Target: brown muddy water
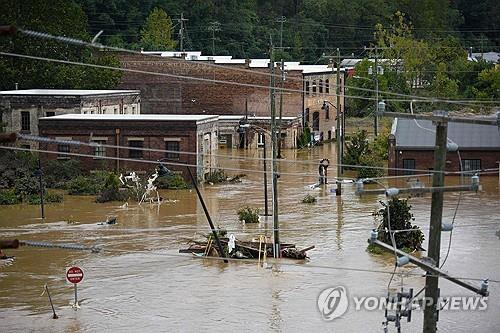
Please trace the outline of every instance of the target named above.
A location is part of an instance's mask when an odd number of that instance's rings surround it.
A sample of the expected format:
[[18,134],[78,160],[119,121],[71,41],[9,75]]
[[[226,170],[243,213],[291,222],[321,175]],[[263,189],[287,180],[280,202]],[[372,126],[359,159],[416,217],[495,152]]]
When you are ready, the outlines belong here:
[[[160,206],[130,204],[126,209],[119,203],[95,204],[92,197],[65,196],[65,203],[46,206],[46,221],[40,221],[39,206],[20,205],[0,207],[0,237],[53,242],[76,242],[104,247],[100,254],[78,251],[26,247],[5,252],[16,257],[12,264],[0,266],[0,332],[100,332],[105,331],[146,332],[169,331],[268,331],[301,332],[306,331],[367,332],[382,331],[383,311],[356,311],[351,304],[346,314],[332,321],[324,322],[317,308],[317,296],[327,287],[345,286],[350,296],[386,296],[390,274],[334,269],[344,267],[392,272],[394,258],[389,255],[371,255],[365,251],[370,229],[375,225],[371,213],[380,206],[381,196],[357,198],[354,194],[354,185],[345,185],[342,197],[336,197],[328,190],[311,190],[306,186],[315,182],[315,177],[283,175],[279,181],[281,241],[295,243],[300,247],[316,245],[307,262],[284,261],[269,265],[272,269],[259,268],[256,263],[236,262],[228,263],[178,254],[178,249],[186,246],[186,240],[208,232],[208,225],[194,191],[166,191],[161,194],[167,200]],[[450,255],[445,267],[453,276],[500,279],[500,241],[496,233],[500,228],[500,199],[498,176],[481,177],[483,191],[479,193],[464,193],[459,207]],[[256,225],[244,225],[237,220],[236,210],[243,205],[263,208],[262,174],[248,173],[242,183],[203,187],[202,191],[215,223],[235,234],[238,239],[249,239],[261,234],[272,235],[271,231],[261,231],[272,226],[272,217]],[[500,283],[491,283],[487,311],[441,311],[438,326],[441,332],[498,332],[500,325]],[[73,296],[73,287],[65,282],[65,267],[77,265],[85,270],[85,279],[79,286],[80,310],[74,311],[70,306]],[[427,237],[430,209],[430,196],[411,198],[416,224],[422,227]],[[285,152],[287,159],[316,160],[325,157],[335,160],[334,146],[327,145],[308,152]],[[393,290],[403,285],[418,290],[424,285],[424,277],[412,275],[403,278],[396,276],[392,284]],[[317,173],[317,166],[282,162],[281,172]],[[473,294],[441,278],[441,295],[469,296]],[[220,164],[231,168],[261,169],[261,162],[224,159]],[[458,197],[457,193],[445,194],[444,221],[451,221]],[[402,324],[402,332],[419,332],[422,328],[422,312],[414,311],[412,322]],[[53,321],[47,295],[40,296],[45,283],[49,286],[59,318]],[[229,150],[221,153],[242,157],[258,157],[261,152]],[[104,220],[107,215],[117,215],[118,225],[98,226],[96,222]],[[317,196],[318,202],[312,206],[299,203],[307,192]],[[446,252],[449,234],[443,232],[442,253]],[[405,267],[397,272],[422,273],[419,269]],[[457,184],[458,178],[447,178],[447,184]],[[428,185],[431,178],[423,177],[422,181]]]

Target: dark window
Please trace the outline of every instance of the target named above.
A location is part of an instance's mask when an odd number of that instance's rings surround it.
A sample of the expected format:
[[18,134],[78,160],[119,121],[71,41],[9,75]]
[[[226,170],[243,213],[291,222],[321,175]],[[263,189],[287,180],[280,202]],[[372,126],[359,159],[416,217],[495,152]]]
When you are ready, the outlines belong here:
[[171,151],[180,151],[180,142],[178,141],[166,141],[166,150],[169,152],[166,152],[165,157],[169,159],[179,159],[179,154]]
[[479,159],[465,159],[463,160],[462,161],[462,171],[467,172],[469,173],[467,174],[474,174],[474,172],[469,172],[479,170],[481,169],[481,160]]
[[321,78],[319,81],[319,93],[323,93],[323,81]]
[[[129,149],[129,157],[132,158],[143,158],[143,150]],[[129,140],[129,147],[134,148],[143,148],[143,141],[141,140]]]
[[[94,155],[97,156],[106,156],[106,148],[102,146],[95,146],[94,149]],[[102,140],[94,140],[93,142],[96,144],[101,145],[105,145],[106,143],[106,141]]]
[[306,124],[309,123],[310,119],[308,118],[310,117],[309,112],[310,114],[309,108],[306,108],[305,110],[305,114],[304,119],[305,117],[305,122]]
[[314,112],[313,115],[313,131],[319,131],[319,120],[320,122],[319,112]]
[[403,159],[403,168],[409,170],[405,170],[404,173],[406,175],[410,175],[415,174],[415,159]]
[[325,82],[325,93],[329,94],[330,92],[329,79],[326,79]]
[[328,132],[328,140],[331,140],[332,138],[332,132],[330,129]]
[[309,95],[310,91],[310,83],[311,82],[307,81],[305,83],[305,89],[306,95]]
[[50,117],[55,116],[55,112],[51,111],[47,111],[49,112],[46,112],[46,117]]
[[312,81],[312,93],[315,94],[316,92],[316,81],[314,81],[316,80]]
[[[58,147],[58,152],[63,153],[69,153],[70,151],[70,146],[67,144],[59,144]],[[69,155],[64,154],[60,154],[59,153],[58,158],[65,158],[65,159],[69,158]]]
[[329,112],[330,108],[327,104],[325,107],[325,119],[330,119]]
[[26,111],[22,111],[21,114],[21,130],[24,131],[30,131],[30,113]]

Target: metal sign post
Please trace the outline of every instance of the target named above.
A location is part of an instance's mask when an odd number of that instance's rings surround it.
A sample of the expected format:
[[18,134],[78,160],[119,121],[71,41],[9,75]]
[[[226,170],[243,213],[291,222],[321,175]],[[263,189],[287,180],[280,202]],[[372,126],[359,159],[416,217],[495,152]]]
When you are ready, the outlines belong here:
[[74,302],[73,307],[76,311],[79,307],[78,303],[77,288],[77,284],[81,282],[83,280],[84,274],[82,269],[78,267],[74,266],[67,269],[66,274],[66,280],[74,285]]

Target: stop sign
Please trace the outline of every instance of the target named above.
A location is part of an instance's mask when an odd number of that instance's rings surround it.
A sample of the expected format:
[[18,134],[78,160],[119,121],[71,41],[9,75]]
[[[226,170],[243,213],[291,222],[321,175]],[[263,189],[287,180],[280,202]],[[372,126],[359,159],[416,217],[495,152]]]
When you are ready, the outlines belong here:
[[82,281],[84,276],[83,270],[80,268],[75,266],[70,268],[69,268],[66,273],[66,275],[67,281],[71,283],[76,284]]

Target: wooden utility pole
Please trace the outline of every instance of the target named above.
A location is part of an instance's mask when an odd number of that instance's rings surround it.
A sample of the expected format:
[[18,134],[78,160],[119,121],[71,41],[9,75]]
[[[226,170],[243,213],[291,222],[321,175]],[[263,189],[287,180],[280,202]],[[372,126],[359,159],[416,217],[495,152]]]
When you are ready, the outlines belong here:
[[375,66],[374,73],[375,77],[376,93],[375,105],[374,114],[374,132],[375,136],[378,136],[378,105],[379,95],[378,74],[378,49],[375,45]]
[[[442,191],[432,192],[431,211],[428,250],[428,256],[433,260],[436,267],[439,267],[442,222],[443,202],[443,197],[444,193]],[[443,120],[435,122],[436,126],[436,131],[434,157],[434,169],[432,187],[442,187],[444,184],[444,173],[446,160],[447,146],[447,120]],[[428,274],[426,278],[425,296],[426,300],[424,310],[424,333],[435,333],[437,329],[438,299],[439,295],[438,284],[439,278]],[[447,116],[447,113],[442,114]]]
[[278,149],[277,158],[282,158],[281,152],[282,148],[282,139],[281,135],[282,121],[283,101],[283,95],[284,81],[285,79],[284,62],[282,58],[280,64],[281,76],[280,74],[281,81],[280,100],[279,119],[278,126],[279,124],[278,131]]
[[274,245],[273,252],[275,258],[280,258],[280,253],[279,229],[278,208],[278,186],[277,181],[278,177],[277,170],[277,148],[276,125],[276,117],[275,94],[275,81],[274,58],[274,48],[272,40],[270,36],[270,64],[269,62],[270,70],[270,99],[271,121],[271,130],[272,152],[272,186],[273,208],[273,233]]
[[341,182],[340,178],[342,173],[342,139],[343,141],[341,128],[342,120],[341,122],[342,113],[339,109],[340,103],[340,52],[338,48],[337,49],[336,84],[336,108],[337,118],[336,116],[337,121],[336,126],[337,126],[336,130],[337,152],[337,168],[336,195],[338,196],[342,195]]
[[180,18],[178,21],[180,25],[179,33],[180,45],[180,51],[183,52],[184,52],[184,43],[183,45],[184,39],[184,21],[188,21],[188,19],[185,19],[183,15],[183,13],[181,13]]

